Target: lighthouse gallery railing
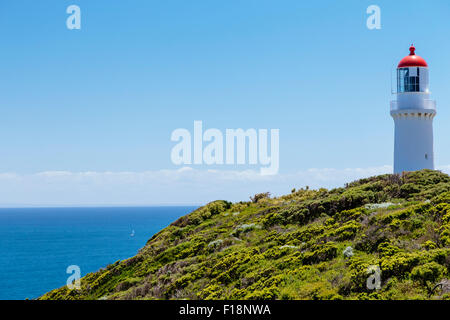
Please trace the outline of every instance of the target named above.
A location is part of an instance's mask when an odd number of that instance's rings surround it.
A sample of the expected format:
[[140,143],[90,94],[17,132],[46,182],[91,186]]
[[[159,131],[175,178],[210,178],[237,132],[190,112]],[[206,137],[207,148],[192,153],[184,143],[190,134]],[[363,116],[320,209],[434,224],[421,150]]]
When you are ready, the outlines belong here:
[[390,101],[390,109],[391,111],[400,110],[413,109],[417,109],[432,110],[436,111],[436,102],[435,100],[427,99],[428,100],[423,100],[422,99],[420,108],[415,107],[411,108],[399,108],[397,100],[394,100]]

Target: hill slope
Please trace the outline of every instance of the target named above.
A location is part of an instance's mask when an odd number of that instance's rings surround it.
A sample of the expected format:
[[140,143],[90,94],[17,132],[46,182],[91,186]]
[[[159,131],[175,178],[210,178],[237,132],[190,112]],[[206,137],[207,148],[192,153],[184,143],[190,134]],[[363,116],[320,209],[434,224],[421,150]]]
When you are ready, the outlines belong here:
[[[179,219],[152,237],[135,257],[114,263],[81,279],[81,290],[69,290],[65,287],[47,293],[40,299],[299,299],[429,299],[449,299],[448,287],[450,275],[450,176],[436,171],[425,170],[402,175],[384,175],[361,180],[348,184],[345,188],[312,190],[302,189],[278,198],[270,198],[263,194],[253,198],[252,202],[231,203],[224,201],[212,202]],[[381,269],[381,286],[379,290],[367,289],[368,267]],[[433,290],[434,285],[440,282],[444,285]]]

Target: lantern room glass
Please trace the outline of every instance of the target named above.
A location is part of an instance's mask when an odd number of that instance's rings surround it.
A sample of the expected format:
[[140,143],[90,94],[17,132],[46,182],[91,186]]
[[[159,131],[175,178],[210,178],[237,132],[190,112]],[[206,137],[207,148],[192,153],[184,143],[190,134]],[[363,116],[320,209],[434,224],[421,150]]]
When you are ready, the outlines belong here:
[[397,93],[412,92],[421,92],[420,87],[420,68],[399,68],[397,71]]

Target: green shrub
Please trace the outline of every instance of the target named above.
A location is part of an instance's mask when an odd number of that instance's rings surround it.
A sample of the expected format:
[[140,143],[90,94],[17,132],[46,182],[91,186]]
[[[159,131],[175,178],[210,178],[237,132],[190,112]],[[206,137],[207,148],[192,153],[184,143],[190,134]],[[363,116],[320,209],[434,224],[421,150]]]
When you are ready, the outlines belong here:
[[417,266],[411,271],[411,279],[419,282],[427,288],[430,293],[432,287],[435,282],[441,278],[445,271],[444,267],[435,262],[430,262],[423,265]]

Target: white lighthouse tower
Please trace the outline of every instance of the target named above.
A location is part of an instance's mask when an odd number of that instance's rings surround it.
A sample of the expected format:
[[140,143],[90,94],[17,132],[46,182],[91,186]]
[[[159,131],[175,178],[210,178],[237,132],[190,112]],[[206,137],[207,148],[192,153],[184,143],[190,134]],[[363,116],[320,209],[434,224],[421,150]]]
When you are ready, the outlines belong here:
[[414,171],[424,169],[434,169],[433,138],[433,119],[436,114],[436,104],[434,100],[430,100],[429,81],[429,71],[428,66],[425,60],[419,56],[415,55],[415,46],[409,48],[410,54],[401,60],[397,68],[397,81],[396,100],[391,101],[391,108],[390,113],[394,120],[395,124],[394,167],[394,173],[401,173],[404,171]]

